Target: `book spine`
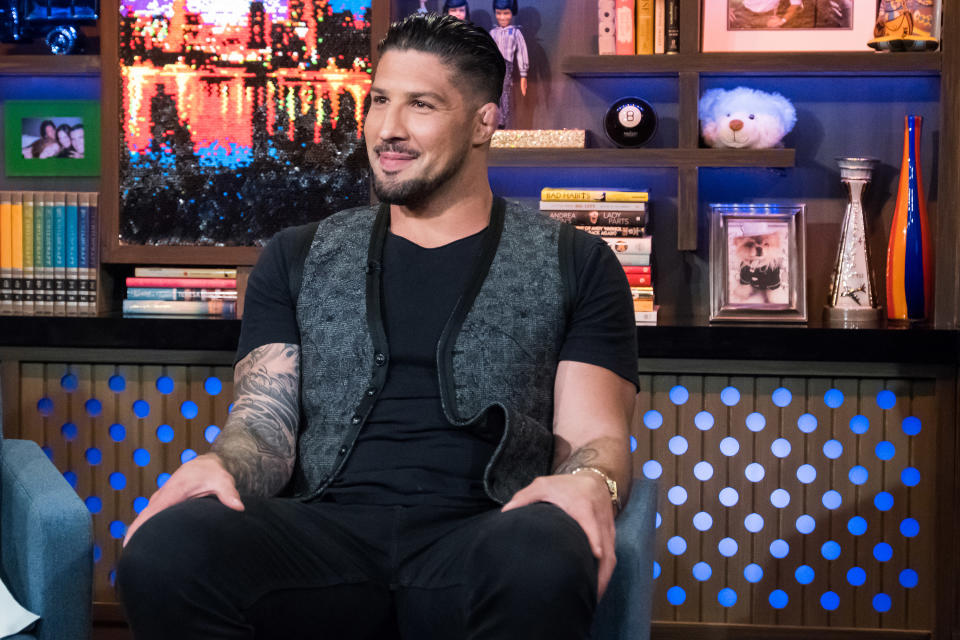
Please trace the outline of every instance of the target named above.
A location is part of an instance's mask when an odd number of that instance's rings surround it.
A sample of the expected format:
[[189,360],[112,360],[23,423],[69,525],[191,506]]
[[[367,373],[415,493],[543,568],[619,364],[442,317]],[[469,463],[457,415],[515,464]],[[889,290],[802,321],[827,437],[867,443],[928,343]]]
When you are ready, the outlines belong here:
[[234,315],[236,306],[235,301],[214,300],[210,301],[174,301],[152,300],[133,300],[125,299],[122,304],[123,313],[128,315],[145,314],[174,315],[200,316],[209,315]]
[[34,301],[35,255],[35,243],[34,200],[32,192],[24,192],[22,196],[23,220],[23,315],[35,315]]
[[639,325],[657,325],[657,308],[653,308],[648,311],[635,311],[635,322]]
[[64,192],[57,192],[54,197],[53,204],[53,217],[54,221],[53,236],[54,298],[54,316],[66,316],[66,205]]
[[236,289],[236,279],[179,278],[156,278],[128,277],[126,280],[126,287],[180,288],[221,289]]
[[636,0],[636,53],[639,55],[652,54],[654,50],[654,0]]
[[578,229],[586,232],[592,235],[608,238],[630,238],[641,237],[645,235],[645,226],[616,226],[582,225],[573,225]]
[[540,201],[539,208],[545,211],[602,211],[645,212],[648,206],[647,202],[617,202],[595,201],[562,201],[554,200],[552,201]]
[[134,277],[190,278],[214,278],[235,279],[238,271],[234,268],[173,268],[151,267],[136,267],[134,271]]
[[237,290],[221,289],[154,288],[140,287],[129,287],[127,291],[127,300],[156,300],[179,301],[212,300],[237,300]]
[[615,18],[616,4],[616,0],[598,0],[598,16],[599,20],[598,29],[598,55],[612,55],[616,54],[616,22]]
[[665,42],[664,46],[666,54],[678,54],[680,50],[679,40],[680,34],[679,11],[679,0],[666,0],[665,35]]
[[90,314],[90,302],[88,289],[86,284],[90,276],[89,259],[89,244],[90,240],[89,219],[89,199],[86,193],[81,193],[77,195],[78,223],[78,284],[77,288],[78,312],[83,315]]
[[626,275],[629,286],[652,286],[652,276],[649,274],[635,274],[627,273]]
[[651,266],[622,266],[624,272],[628,274],[651,274]]
[[665,53],[665,27],[666,23],[665,8],[665,0],[655,0],[654,19],[654,54],[661,54]]
[[23,225],[22,192],[12,192],[11,197],[11,272],[12,294],[12,311],[14,315],[23,315]]
[[598,226],[643,227],[646,222],[646,215],[642,212],[601,211],[567,210],[560,211],[544,211],[546,215],[552,219],[576,225],[589,226]]
[[636,47],[634,35],[635,19],[634,8],[635,10],[635,4],[634,0],[616,0],[616,16],[615,20],[616,28],[616,55],[634,55],[636,51]]
[[42,196],[41,208],[43,212],[42,255],[42,310],[45,315],[54,315],[54,287],[53,276],[54,262],[53,253],[54,217],[52,193],[46,191]]
[[579,189],[551,188],[547,187],[541,190],[541,200],[550,201],[573,201],[646,202],[650,199],[647,191],[624,191],[597,189]]
[[11,238],[12,234],[11,213],[11,192],[0,191],[0,315],[11,315],[13,310],[12,297],[12,247]]
[[79,280],[79,209],[76,193],[67,193],[65,199],[65,227],[66,231],[65,248],[65,287],[66,315],[74,316],[79,314],[78,284]]
[[86,284],[88,295],[88,306],[90,313],[97,314],[99,310],[98,290],[100,263],[98,193],[88,193],[89,226],[89,256],[88,261],[90,272]]
[[618,254],[646,254],[648,255],[652,253],[652,236],[635,238],[604,238],[608,245]]

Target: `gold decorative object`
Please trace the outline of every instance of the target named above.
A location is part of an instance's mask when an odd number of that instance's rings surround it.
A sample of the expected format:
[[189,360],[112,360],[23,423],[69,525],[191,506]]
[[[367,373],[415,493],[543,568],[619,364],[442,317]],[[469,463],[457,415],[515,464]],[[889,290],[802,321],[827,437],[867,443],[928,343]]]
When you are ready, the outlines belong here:
[[586,131],[573,129],[551,130],[516,130],[502,129],[495,132],[492,137],[491,148],[586,148]]

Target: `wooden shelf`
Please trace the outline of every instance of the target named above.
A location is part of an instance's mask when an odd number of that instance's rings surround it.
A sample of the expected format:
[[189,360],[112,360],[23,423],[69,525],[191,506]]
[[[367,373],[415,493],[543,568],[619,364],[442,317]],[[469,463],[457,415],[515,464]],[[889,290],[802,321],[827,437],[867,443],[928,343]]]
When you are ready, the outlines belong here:
[[100,56],[92,55],[79,55],[59,56],[49,55],[0,55],[0,74],[51,75],[76,75],[95,76],[100,74],[101,68]]
[[734,149],[617,149],[597,148],[593,149],[493,149],[490,154],[490,166],[501,167],[648,167],[793,167],[795,163],[795,149],[738,150]]
[[766,75],[901,75],[940,75],[942,55],[938,52],[892,53],[865,52],[782,52],[752,53],[684,53],[672,55],[612,56],[571,56],[561,59],[561,72],[576,77],[608,77],[642,75],[676,76],[682,72],[719,75],[735,74]]

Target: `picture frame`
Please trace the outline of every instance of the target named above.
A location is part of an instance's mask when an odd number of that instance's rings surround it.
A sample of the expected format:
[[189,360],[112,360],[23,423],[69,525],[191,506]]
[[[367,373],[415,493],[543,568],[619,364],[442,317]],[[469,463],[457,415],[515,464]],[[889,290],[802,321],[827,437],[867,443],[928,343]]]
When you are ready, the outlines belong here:
[[9,177],[58,176],[99,176],[101,172],[100,102],[89,100],[13,100],[3,102],[4,128],[5,173]]
[[800,323],[807,322],[805,279],[805,204],[710,204],[710,321]]
[[[703,0],[703,19],[702,52],[742,52],[873,51],[866,43],[873,37],[873,30],[877,17],[877,0],[841,0],[848,11],[838,15],[835,11],[827,11],[828,5],[835,6],[831,0],[803,0],[804,8],[784,26],[770,27],[763,23],[775,14],[754,15],[743,7],[743,0]],[[781,0],[781,7],[789,1]]]

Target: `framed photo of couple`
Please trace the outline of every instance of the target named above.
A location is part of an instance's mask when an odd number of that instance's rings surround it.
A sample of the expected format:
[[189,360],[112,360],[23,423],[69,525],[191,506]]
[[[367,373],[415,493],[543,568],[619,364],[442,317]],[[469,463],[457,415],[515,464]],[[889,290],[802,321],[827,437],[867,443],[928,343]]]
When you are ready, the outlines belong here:
[[711,208],[710,257],[710,321],[803,323],[807,321],[805,283],[804,204],[712,204]]
[[100,107],[97,101],[79,100],[9,101],[3,103],[5,172],[7,176],[100,176]]
[[872,38],[878,10],[877,0],[703,0],[703,31],[702,52],[794,51],[872,51],[866,43]]

